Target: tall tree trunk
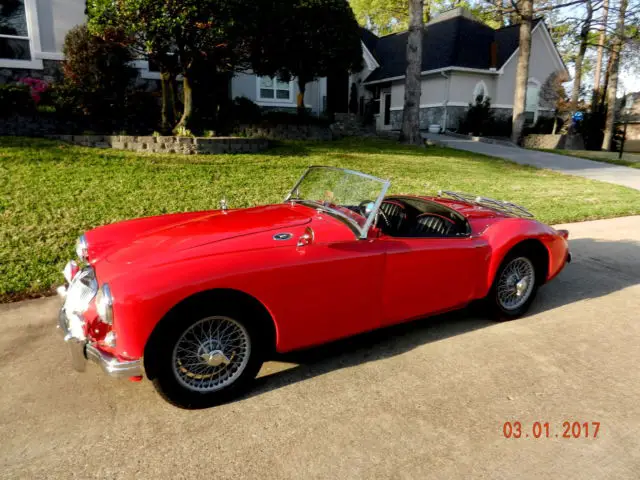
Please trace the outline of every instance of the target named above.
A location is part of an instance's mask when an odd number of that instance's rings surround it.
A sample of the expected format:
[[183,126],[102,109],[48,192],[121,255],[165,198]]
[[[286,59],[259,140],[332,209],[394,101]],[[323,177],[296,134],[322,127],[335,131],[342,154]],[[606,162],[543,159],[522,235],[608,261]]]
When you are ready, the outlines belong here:
[[599,110],[602,112],[604,112],[606,108],[607,97],[607,93],[613,65],[614,58],[609,54],[606,72],[605,73],[605,77],[602,89],[601,90]]
[[177,126],[179,128],[181,127],[186,129],[190,129],[192,121],[193,113],[193,86],[191,81],[190,74],[187,69],[184,69],[183,76],[183,113],[181,118]]
[[612,44],[610,56],[611,70],[607,92],[607,100],[608,106],[606,115],[604,135],[602,147],[603,150],[611,150],[615,124],[616,100],[620,56],[625,29],[625,16],[628,3],[628,0],[621,0],[619,8],[619,13],[616,28],[616,32]]
[[587,14],[581,29],[579,50],[575,60],[575,72],[570,107],[574,113],[577,109],[579,96],[580,94],[582,75],[583,62],[588,43],[588,37],[591,29],[591,25],[593,14],[593,9],[592,0],[587,0],[586,4]]
[[520,144],[525,118],[526,95],[529,72],[529,66],[531,50],[531,39],[533,12],[533,0],[520,0],[518,4],[520,8],[521,18],[521,22],[519,32],[519,52],[517,65],[512,120],[512,142]]
[[609,0],[603,0],[603,10],[600,30],[598,42],[596,63],[595,67],[592,106],[592,113],[598,105],[600,101],[601,93],[600,87],[604,52],[604,46],[606,38],[606,28],[608,20]]
[[170,133],[175,122],[176,115],[175,100],[175,92],[174,87],[175,79],[175,75],[168,71],[161,71],[161,78],[162,102],[162,112],[161,110],[162,120],[161,127],[162,133]]
[[407,64],[405,79],[405,88],[403,118],[400,140],[410,144],[421,144],[419,112],[421,89],[422,48],[423,28],[423,0],[409,0],[409,6],[410,22],[408,39],[406,52]]

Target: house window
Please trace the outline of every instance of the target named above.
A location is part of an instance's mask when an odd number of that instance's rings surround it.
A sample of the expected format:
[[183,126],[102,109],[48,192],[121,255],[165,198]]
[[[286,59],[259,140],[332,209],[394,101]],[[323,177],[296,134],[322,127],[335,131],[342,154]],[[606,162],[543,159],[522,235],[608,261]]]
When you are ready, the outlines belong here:
[[526,95],[525,116],[525,124],[534,124],[537,120],[539,103],[540,87],[539,83],[534,80],[529,80],[527,87]]
[[0,2],[0,59],[21,60],[31,60],[30,42],[29,33],[27,25],[27,18],[25,0],[4,0]]
[[292,82],[284,82],[275,77],[258,77],[259,87],[259,99],[264,100],[280,100],[291,101],[292,97],[292,91],[291,86]]
[[484,101],[488,98],[488,90],[486,85],[484,81],[478,81],[474,89],[473,94],[472,103],[480,103]]

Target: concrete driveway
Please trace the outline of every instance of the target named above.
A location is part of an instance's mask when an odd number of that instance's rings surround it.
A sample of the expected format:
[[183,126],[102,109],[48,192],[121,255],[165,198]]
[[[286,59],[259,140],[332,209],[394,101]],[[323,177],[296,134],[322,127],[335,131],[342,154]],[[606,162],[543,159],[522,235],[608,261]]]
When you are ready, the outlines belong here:
[[501,158],[522,164],[554,170],[562,173],[616,184],[640,190],[640,169],[621,166],[574,157],[514,147],[498,144],[490,144],[447,135],[424,133],[424,137],[434,142],[448,147]]
[[[507,323],[493,323],[466,311],[405,325],[285,358],[287,362],[267,364],[252,394],[234,403],[202,411],[181,411],[163,402],[146,380],[138,384],[104,378],[94,367],[83,375],[71,371],[65,349],[54,327],[58,300],[53,298],[0,306],[0,434],[0,477],[5,478],[324,478],[567,478],[638,479],[640,462],[640,216],[570,225],[574,262],[551,284],[542,289],[529,317]],[[562,438],[564,422],[601,422],[597,438]],[[503,423],[521,421],[524,430],[521,439],[503,438]],[[532,438],[532,423],[549,421],[551,438]]]

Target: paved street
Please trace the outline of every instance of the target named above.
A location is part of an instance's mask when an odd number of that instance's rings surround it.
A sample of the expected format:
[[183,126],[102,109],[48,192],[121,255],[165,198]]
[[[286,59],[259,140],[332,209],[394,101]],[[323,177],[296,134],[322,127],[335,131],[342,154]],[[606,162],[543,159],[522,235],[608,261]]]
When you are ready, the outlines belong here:
[[637,169],[563,155],[495,144],[491,144],[440,134],[423,134],[424,137],[448,147],[501,158],[518,163],[554,170],[563,173],[616,184],[640,190],[640,169]]
[[[638,479],[640,462],[640,216],[569,225],[574,261],[553,283],[542,288],[529,316],[509,323],[493,323],[467,311],[405,325],[292,356],[266,365],[253,392],[240,401],[208,410],[182,411],[163,402],[148,381],[137,383],[107,379],[93,366],[84,375],[71,371],[66,350],[53,324],[59,300],[52,298],[0,306],[0,433],[0,478],[276,478],[379,479],[396,478],[567,478]],[[562,439],[563,421],[600,422],[598,438]],[[504,439],[503,423],[522,421],[522,439]],[[551,438],[533,439],[531,426],[534,421],[549,422]]]

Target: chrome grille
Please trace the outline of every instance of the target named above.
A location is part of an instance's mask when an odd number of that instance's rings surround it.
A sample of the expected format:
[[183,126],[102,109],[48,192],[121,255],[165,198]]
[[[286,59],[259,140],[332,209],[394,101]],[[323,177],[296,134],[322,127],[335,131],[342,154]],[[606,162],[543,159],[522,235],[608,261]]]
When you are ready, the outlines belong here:
[[82,269],[74,278],[68,288],[64,306],[65,311],[69,313],[82,313],[86,311],[90,302],[95,296],[98,290],[98,283],[96,278],[94,269],[88,265]]

